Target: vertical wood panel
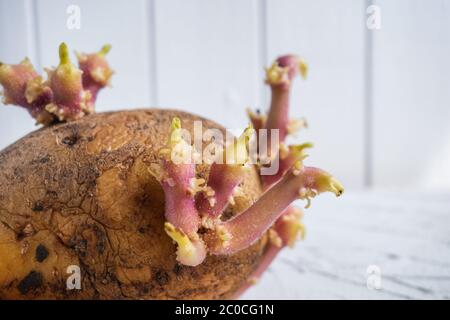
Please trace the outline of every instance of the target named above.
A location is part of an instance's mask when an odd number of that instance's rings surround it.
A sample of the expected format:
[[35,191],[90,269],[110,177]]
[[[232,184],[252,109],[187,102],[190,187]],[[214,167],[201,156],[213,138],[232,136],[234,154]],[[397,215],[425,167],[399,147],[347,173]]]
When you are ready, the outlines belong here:
[[[15,1],[5,0],[0,0],[0,61],[11,64],[16,64],[27,55],[33,63],[37,64],[34,48],[30,36],[33,21],[32,16],[32,3],[28,0],[19,0]],[[0,150],[24,135],[34,129],[34,122],[25,110],[10,105],[4,106],[0,101]]]
[[450,3],[444,0],[422,1],[398,0],[400,1],[378,1],[381,11],[381,30],[374,32],[374,175],[375,185],[385,187],[450,187],[450,38]]
[[339,1],[326,0],[314,1],[268,0],[268,57],[271,61],[281,54],[296,53],[304,57],[310,66],[310,74],[306,81],[297,80],[294,85],[291,113],[292,118],[306,117],[311,127],[300,133],[298,141],[308,140],[315,143],[315,148],[310,152],[311,156],[306,162],[325,168],[340,178],[347,187],[362,187],[364,178],[364,75],[364,38],[365,34],[364,1],[351,0]]
[[[65,41],[71,50],[89,52],[98,50],[104,43],[110,43],[113,47],[107,58],[115,72],[112,81],[113,88],[107,89],[101,92],[97,105],[97,111],[125,109],[149,106],[151,99],[150,66],[149,34],[148,25],[148,3],[143,0],[132,1],[120,0],[113,1],[107,0],[90,1],[86,0],[39,0],[38,5],[38,21],[41,43],[42,66],[56,65],[58,61],[57,48],[60,42]],[[69,30],[66,26],[66,22],[69,15],[66,11],[69,5],[78,5],[81,10],[81,29]]]
[[258,58],[258,13],[256,1],[224,0],[213,1],[203,0],[156,0],[156,26],[157,38],[156,45],[158,69],[157,80],[157,88],[160,106],[183,109],[215,120],[231,128],[238,128],[248,123],[245,113],[245,107],[258,105],[260,96],[258,89],[262,80],[261,76],[262,65]]

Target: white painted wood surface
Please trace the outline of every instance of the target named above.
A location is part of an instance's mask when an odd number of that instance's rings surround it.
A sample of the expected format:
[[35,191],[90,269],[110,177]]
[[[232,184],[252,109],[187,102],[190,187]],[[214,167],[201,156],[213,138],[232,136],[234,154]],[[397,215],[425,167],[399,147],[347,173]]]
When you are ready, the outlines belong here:
[[[243,299],[450,299],[450,234],[447,229],[450,224],[450,194],[405,193],[378,192],[367,192],[347,193],[338,200],[328,194],[314,200],[310,209],[305,210],[305,219],[307,234],[305,241],[297,243],[294,249],[285,249],[256,285],[244,294]],[[367,289],[367,267],[375,265],[381,269],[381,290],[371,290]]]
[[239,129],[248,123],[245,111],[246,106],[256,106],[259,102],[258,86],[264,80],[258,77],[263,67],[262,62],[258,60],[257,1],[225,0],[210,1],[206,0],[156,0],[155,6],[156,16],[156,26],[157,88],[158,104],[163,107],[178,108],[202,115],[223,124],[230,129]]
[[374,154],[374,185],[386,187],[401,187],[418,186],[428,188],[450,188],[450,6],[450,2],[445,0],[424,1],[418,0],[401,0],[393,1],[386,0],[377,2],[381,9],[381,29],[373,32],[374,38],[373,94],[374,102]]

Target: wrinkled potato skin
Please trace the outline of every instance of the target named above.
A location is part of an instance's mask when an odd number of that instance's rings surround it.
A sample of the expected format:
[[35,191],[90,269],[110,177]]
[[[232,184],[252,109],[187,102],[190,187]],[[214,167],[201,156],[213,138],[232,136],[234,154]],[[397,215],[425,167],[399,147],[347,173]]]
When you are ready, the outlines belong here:
[[[203,120],[203,128],[223,128],[212,122],[183,112],[149,109],[97,114],[70,123],[55,125],[32,133],[0,152],[0,299],[223,299],[233,297],[233,293],[245,282],[258,263],[266,242],[265,238],[251,247],[232,256],[210,256],[198,267],[189,267],[178,264],[175,255],[176,247],[163,230],[164,216],[164,194],[159,184],[148,171],[148,165],[156,160],[156,152],[167,140],[171,119],[176,116],[182,119],[183,126],[192,132],[193,120]],[[257,170],[251,169],[243,181],[244,197],[236,199],[236,204],[228,208],[228,216],[241,212],[257,199],[261,192]],[[81,290],[67,290],[66,281],[69,275],[66,268],[74,264],[81,268]],[[209,167],[201,165],[201,176],[206,176]]]

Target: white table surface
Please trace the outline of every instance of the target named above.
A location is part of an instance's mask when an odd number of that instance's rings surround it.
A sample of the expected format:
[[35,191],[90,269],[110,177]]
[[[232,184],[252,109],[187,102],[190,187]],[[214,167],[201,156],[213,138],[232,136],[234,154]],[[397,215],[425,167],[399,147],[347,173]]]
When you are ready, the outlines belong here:
[[[307,235],[305,241],[297,243],[294,249],[285,249],[262,277],[259,282],[243,295],[241,299],[450,299],[450,194],[445,194],[368,191],[366,192],[348,192],[338,200],[327,194],[313,200],[311,208],[306,210],[304,220],[307,227]],[[371,265],[377,265],[381,270],[381,289],[377,290],[367,288],[367,268]]]

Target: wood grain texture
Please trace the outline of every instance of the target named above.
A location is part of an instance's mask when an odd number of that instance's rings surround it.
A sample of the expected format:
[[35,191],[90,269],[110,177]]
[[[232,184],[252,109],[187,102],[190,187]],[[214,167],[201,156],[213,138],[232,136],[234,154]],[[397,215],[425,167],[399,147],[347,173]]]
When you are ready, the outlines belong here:
[[[315,200],[310,209],[306,210],[305,222],[307,229],[307,236],[305,242],[298,242],[293,250],[285,249],[258,283],[244,295],[242,299],[450,299],[450,236],[447,229],[450,224],[450,196],[442,194],[377,192],[346,193],[340,200],[325,195]],[[367,288],[367,268],[371,265],[378,265],[381,270],[381,290],[371,290]]]
[[310,66],[310,72],[307,81],[297,80],[293,88],[291,116],[295,118],[306,117],[310,125],[309,129],[300,133],[302,140],[314,141],[316,148],[311,151],[311,163],[329,170],[342,179],[345,185],[352,187],[359,187],[363,186],[364,166],[364,132],[363,128],[364,110],[364,1],[347,0],[338,2],[325,0],[313,1],[268,0],[267,16],[268,48],[268,57],[271,61],[280,54],[295,53],[303,56]]
[[378,1],[381,11],[381,29],[373,32],[374,40],[373,92],[374,102],[374,184],[381,187],[445,188],[450,191],[450,121],[450,62],[448,58],[450,54],[450,3],[444,0],[424,1],[416,0],[412,1],[402,0],[400,1]]

